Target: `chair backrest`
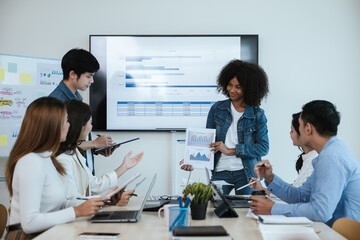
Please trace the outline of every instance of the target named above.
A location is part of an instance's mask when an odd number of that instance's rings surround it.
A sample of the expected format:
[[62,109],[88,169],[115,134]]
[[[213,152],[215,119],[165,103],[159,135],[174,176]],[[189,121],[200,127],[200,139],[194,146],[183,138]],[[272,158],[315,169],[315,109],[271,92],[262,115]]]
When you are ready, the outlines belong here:
[[0,204],[0,238],[1,238],[4,232],[7,222],[8,214],[7,216],[7,211],[6,207],[2,204]]
[[360,222],[357,221],[352,219],[346,218],[341,218],[337,220],[336,220],[333,225],[332,227],[333,229],[334,230],[346,238],[350,240],[359,240],[360,236]]

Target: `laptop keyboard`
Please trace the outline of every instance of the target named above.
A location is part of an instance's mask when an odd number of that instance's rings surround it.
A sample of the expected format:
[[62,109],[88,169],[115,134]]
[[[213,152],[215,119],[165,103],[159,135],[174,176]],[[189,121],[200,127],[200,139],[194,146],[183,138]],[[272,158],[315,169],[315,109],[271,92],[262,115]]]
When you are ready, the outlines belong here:
[[116,211],[111,215],[111,219],[135,219],[139,211]]

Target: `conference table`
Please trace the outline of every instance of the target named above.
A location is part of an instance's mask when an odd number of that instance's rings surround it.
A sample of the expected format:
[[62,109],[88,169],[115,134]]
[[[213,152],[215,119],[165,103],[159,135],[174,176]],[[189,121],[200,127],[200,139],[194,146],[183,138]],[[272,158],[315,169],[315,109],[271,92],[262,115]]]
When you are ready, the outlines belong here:
[[[169,240],[172,236],[167,227],[163,219],[159,219],[157,212],[147,212],[143,211],[140,220],[136,223],[90,223],[89,217],[84,218],[80,218],[73,222],[57,225],[44,232],[35,239],[39,240],[74,239],[80,239],[79,234],[83,232],[114,232],[121,233],[117,239],[146,239]],[[213,207],[209,204],[207,211],[207,215],[205,220],[190,220],[190,226],[209,226],[222,225],[234,240],[240,239],[253,240],[263,239],[262,237],[257,220],[252,218],[246,217],[246,213],[248,212],[248,208],[236,208],[235,210],[239,216],[238,218],[219,218],[215,215]],[[345,239],[322,222],[314,222],[312,226],[319,238],[324,240],[341,239]],[[139,210],[143,197],[132,197],[127,207],[106,207],[102,209],[103,211],[116,210]]]

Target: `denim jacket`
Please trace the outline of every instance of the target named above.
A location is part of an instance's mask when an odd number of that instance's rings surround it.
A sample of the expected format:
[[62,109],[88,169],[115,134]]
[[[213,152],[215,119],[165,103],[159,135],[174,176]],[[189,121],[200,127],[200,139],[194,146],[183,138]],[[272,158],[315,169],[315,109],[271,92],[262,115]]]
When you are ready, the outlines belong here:
[[82,101],[83,99],[77,90],[74,95],[69,88],[65,85],[64,80],[62,80],[56,88],[50,93],[49,97],[53,97],[58,99],[64,102],[71,99],[74,99]]
[[[269,149],[269,143],[267,125],[267,120],[264,113],[264,110],[258,107],[247,106],[244,113],[239,120],[237,126],[238,143],[236,146],[236,157],[241,158],[247,178],[256,177],[254,170],[255,164],[261,160],[261,157],[267,154]],[[216,129],[216,142],[220,141],[225,142],[227,132],[232,122],[231,105],[231,99],[216,102],[210,109],[207,120],[206,128]],[[220,151],[215,154],[214,161],[214,170],[216,170],[220,157],[221,153]]]

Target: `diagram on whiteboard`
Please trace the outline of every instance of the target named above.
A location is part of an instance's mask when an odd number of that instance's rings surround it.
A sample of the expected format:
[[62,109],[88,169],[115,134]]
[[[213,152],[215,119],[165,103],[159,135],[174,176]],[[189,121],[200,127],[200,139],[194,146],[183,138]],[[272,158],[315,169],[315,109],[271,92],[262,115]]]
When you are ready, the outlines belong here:
[[31,102],[40,97],[47,96],[59,83],[62,79],[62,73],[60,64],[60,60],[52,59],[26,57],[0,54],[0,156],[4,157],[8,156],[16,140],[20,130],[21,123],[27,108]]
[[214,167],[214,155],[211,151],[209,145],[215,141],[215,129],[206,129],[188,128],[186,132],[186,142],[185,147],[184,164],[189,164],[193,166],[193,168],[203,168],[207,167],[207,168],[212,170]]

